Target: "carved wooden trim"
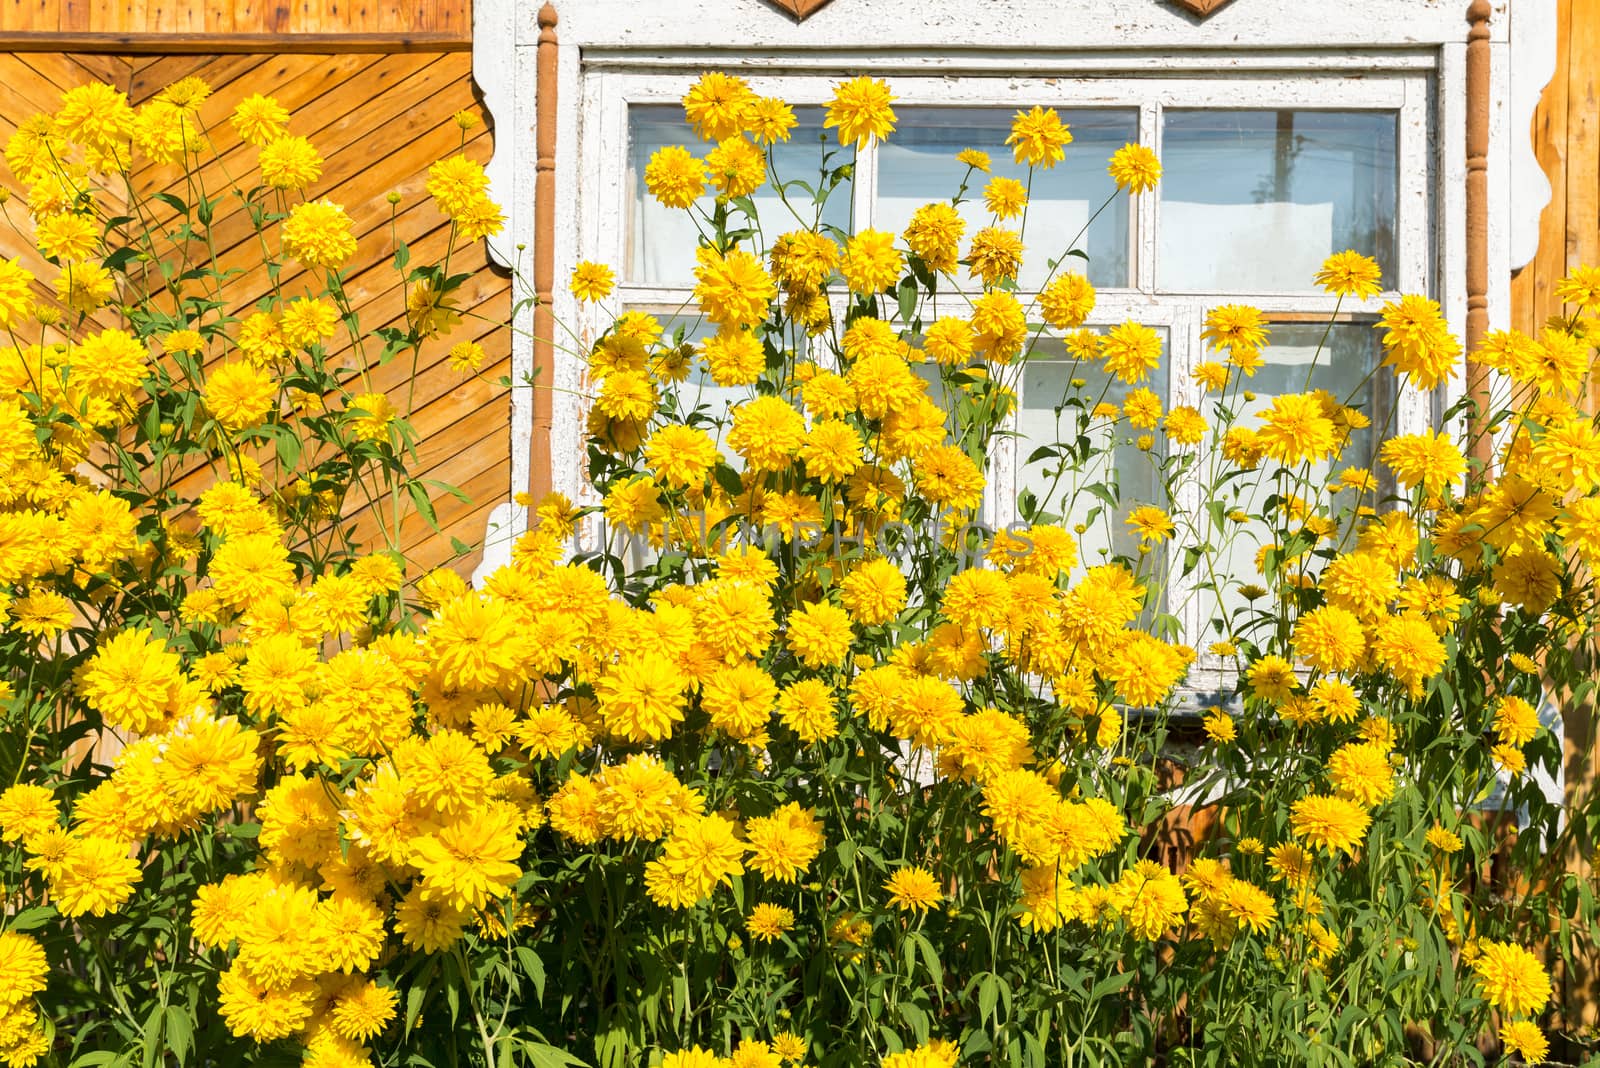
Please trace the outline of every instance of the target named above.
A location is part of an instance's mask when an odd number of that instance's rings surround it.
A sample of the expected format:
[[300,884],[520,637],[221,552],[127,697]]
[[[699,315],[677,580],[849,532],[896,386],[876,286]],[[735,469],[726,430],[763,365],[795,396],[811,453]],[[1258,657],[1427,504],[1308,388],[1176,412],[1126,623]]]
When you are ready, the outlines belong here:
[[536,47],[535,158],[533,278],[536,301],[533,316],[533,382],[531,392],[532,426],[529,489],[535,502],[551,489],[552,380],[555,368],[555,324],[553,311],[556,197],[555,181],[558,65],[557,14],[553,5],[546,1],[537,14],[540,31]]
[[[1466,282],[1467,300],[1466,345],[1469,354],[1475,352],[1488,330],[1488,168],[1491,54],[1489,20],[1491,16],[1490,0],[1471,0],[1466,17],[1470,27],[1467,37],[1465,82],[1466,92]],[[1486,370],[1469,358],[1466,367],[1466,386],[1469,395],[1476,401],[1481,417],[1472,428],[1478,458],[1488,461],[1491,451],[1483,420],[1489,413],[1489,390]]]
[[1198,17],[1205,18],[1221,7],[1230,2],[1230,0],[1171,0],[1171,2]]
[[789,14],[798,22],[803,21],[816,11],[826,5],[831,0],[768,0],[775,6]]

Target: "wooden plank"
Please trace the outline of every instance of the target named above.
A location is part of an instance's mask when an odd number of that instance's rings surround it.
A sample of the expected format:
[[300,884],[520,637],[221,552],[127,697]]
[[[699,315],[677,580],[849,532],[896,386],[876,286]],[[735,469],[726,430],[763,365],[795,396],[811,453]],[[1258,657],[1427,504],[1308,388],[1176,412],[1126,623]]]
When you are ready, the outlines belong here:
[[[287,264],[275,287],[259,266],[260,252],[247,216],[229,217],[216,227],[219,265],[224,271],[238,267],[250,273],[230,281],[228,288],[229,309],[234,310],[248,307],[275,288],[281,292],[293,291],[303,272],[296,264]],[[390,229],[390,207],[385,198],[386,188],[373,186],[372,177],[363,173],[327,190],[322,194],[346,206],[357,241],[356,263],[379,263],[393,255],[394,247]],[[422,192],[426,171],[420,169],[400,184],[403,198],[393,225],[397,234],[414,246],[445,224],[444,218]],[[442,240],[424,249],[413,247],[412,265],[429,263],[432,249],[437,248],[439,257],[443,255]],[[279,239],[275,227],[265,235],[272,248]],[[353,283],[358,300],[365,291],[363,282]],[[438,156],[426,145],[424,155]]]
[[189,75],[201,77],[213,88],[213,99],[220,99],[226,109],[207,103],[202,110],[202,117],[231,131],[226,119],[236,101],[254,90],[233,84],[248,78],[254,84],[257,72],[267,73],[264,69],[273,57],[259,54],[241,54],[224,56],[190,57],[137,57],[129,87],[129,99],[136,105],[145,103],[173,83]]
[[[318,142],[322,125],[359,106],[351,97],[361,93],[361,100],[369,100],[367,82],[382,86],[407,77],[419,66],[431,66],[433,57],[353,55],[326,60],[314,59],[294,65],[294,74],[284,69],[287,65],[270,64],[261,70],[262,80],[272,87],[251,90],[273,96],[290,113],[289,132],[312,140],[326,158],[328,151]],[[215,152],[202,167],[197,177],[208,187],[218,186],[227,172],[244,182],[256,165],[257,149],[244,143],[220,110],[212,123],[212,138]],[[140,190],[166,189],[173,192],[186,183],[183,173],[174,166],[150,169],[137,183]],[[230,102],[245,95],[241,88],[227,92]],[[380,107],[367,114],[380,117],[388,110]]]
[[1554,287],[1565,273],[1566,202],[1567,197],[1566,142],[1573,0],[1557,0],[1557,69],[1535,113],[1535,143],[1537,156],[1551,184],[1551,198],[1541,217],[1541,237],[1534,261],[1524,272],[1532,270],[1525,329],[1534,334],[1555,308]]
[[[471,52],[471,35],[458,32],[412,32],[393,29],[403,21],[386,13],[382,23],[392,28],[381,32],[325,33],[290,33],[278,31],[226,33],[149,33],[114,30],[107,32],[0,32],[0,52],[27,53],[71,52],[125,54],[216,54],[273,52],[282,54],[413,53]],[[265,28],[280,20],[278,4],[262,4],[255,19]],[[91,0],[90,24],[112,19],[103,0]]]
[[1569,270],[1576,265],[1600,263],[1600,74],[1594,65],[1600,61],[1600,0],[1571,0],[1571,19],[1569,31],[1569,83],[1567,100],[1565,266]]

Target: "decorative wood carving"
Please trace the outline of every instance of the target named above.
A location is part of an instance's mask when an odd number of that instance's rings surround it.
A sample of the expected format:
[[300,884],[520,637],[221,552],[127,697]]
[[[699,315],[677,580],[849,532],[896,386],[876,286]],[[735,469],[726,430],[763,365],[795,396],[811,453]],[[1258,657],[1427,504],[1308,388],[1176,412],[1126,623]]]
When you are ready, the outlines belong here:
[[1170,0],[1175,4],[1199,18],[1205,18],[1232,0]]
[[536,501],[550,490],[552,478],[550,448],[553,397],[551,387],[555,361],[553,299],[554,282],[558,44],[556,32],[557,14],[552,4],[546,2],[538,13],[539,34],[536,51],[536,83],[535,116],[536,129],[533,246],[533,282],[537,300],[533,316],[533,358],[535,378],[531,394],[533,425],[529,490]]
[[793,17],[797,23],[802,21],[831,1],[829,0],[768,0],[772,4]]
[[[1469,354],[1477,349],[1488,329],[1488,187],[1487,160],[1489,143],[1491,54],[1489,20],[1491,16],[1490,0],[1471,0],[1466,17],[1470,27],[1467,37],[1465,82],[1466,86],[1466,281],[1467,299],[1466,346]],[[1469,358],[1466,368],[1467,393],[1476,401],[1481,417],[1486,418],[1490,410],[1487,371]],[[1488,461],[1492,450],[1481,419],[1472,428],[1476,437],[1478,458]]]

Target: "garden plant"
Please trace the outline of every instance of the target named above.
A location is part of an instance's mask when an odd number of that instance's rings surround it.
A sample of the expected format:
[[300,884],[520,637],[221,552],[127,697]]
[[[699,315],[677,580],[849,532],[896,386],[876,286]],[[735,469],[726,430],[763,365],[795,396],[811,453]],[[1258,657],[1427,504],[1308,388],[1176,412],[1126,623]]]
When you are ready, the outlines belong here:
[[[647,1066],[698,1068],[1482,1063],[1547,1057],[1554,974],[1596,950],[1595,802],[1541,788],[1563,751],[1541,708],[1580,710],[1592,699],[1600,525],[1600,442],[1589,392],[1600,269],[1578,269],[1561,286],[1571,314],[1533,336],[1500,330],[1469,355],[1424,295],[1383,303],[1379,265],[1356,250],[1331,256],[1315,283],[1371,316],[1383,357],[1356,395],[1329,393],[1314,366],[1298,390],[1258,399],[1251,380],[1272,358],[1272,323],[1251,306],[1212,308],[1187,406],[1152,391],[1163,339],[1137,321],[1098,327],[1077,236],[1028,232],[1031,178],[1074,152],[1068,125],[1041,106],[1016,113],[1005,160],[962,151],[967,180],[895,234],[822,222],[868,140],[895,136],[892,88],[867,76],[838,84],[811,173],[775,174],[773,146],[795,135],[795,111],[731,75],[706,73],[684,98],[685,144],[657,151],[641,177],[651,196],[696,224],[695,300],[670,320],[612,306],[612,268],[581,262],[568,283],[586,313],[554,340],[586,366],[585,492],[527,502],[534,523],[476,590],[451,569],[419,574],[399,550],[401,518],[445,491],[417,478],[407,389],[375,385],[459,322],[463,264],[502,223],[480,166],[458,154],[430,168],[427,193],[455,227],[443,262],[420,266],[392,234],[405,319],[364,329],[347,289],[356,243],[345,207],[310,197],[322,160],[269,97],[222,101],[188,78],[136,109],[112,86],[87,84],[17,131],[4,156],[24,194],[3,208],[57,272],[47,301],[19,262],[0,260],[0,568],[5,679],[0,708],[0,1060],[8,1065]],[[1050,441],[1015,439],[1023,372],[1043,359],[1070,362]],[[1459,396],[1431,431],[1405,435],[1361,398],[1396,393]],[[1108,160],[1119,198],[1157,195],[1158,158],[1132,143]],[[996,524],[995,458],[1009,449],[1040,476]],[[1163,827],[1205,826],[1176,871],[1157,856]],[[1018,295],[1024,249],[1051,269],[1036,299]],[[1130,462],[1153,474],[1154,500],[1124,494]],[[227,138],[259,149],[246,174],[217,145]],[[449,359],[473,375],[486,353],[460,341]],[[169,168],[161,193],[130,177],[135,165]],[[239,277],[264,263],[269,286],[240,297]]]

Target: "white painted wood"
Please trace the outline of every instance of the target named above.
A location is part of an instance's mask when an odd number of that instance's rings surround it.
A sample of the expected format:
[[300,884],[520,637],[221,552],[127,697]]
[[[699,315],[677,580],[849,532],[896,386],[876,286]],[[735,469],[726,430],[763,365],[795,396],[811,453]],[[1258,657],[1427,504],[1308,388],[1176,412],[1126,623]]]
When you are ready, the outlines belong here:
[[[584,0],[562,8],[561,36],[591,47],[640,48],[667,47],[755,49],[768,48],[916,48],[954,51],[971,49],[1216,48],[1306,47],[1329,49],[1431,45],[1464,37],[1464,5],[1418,0],[1326,0],[1312,5],[1299,0],[1238,0],[1200,21],[1171,5],[1147,0],[1075,0],[1069,11],[1053,0],[922,0],[909,18],[907,8],[890,0],[836,0],[800,23],[762,0]],[[517,5],[516,43],[530,43],[537,37],[536,4]],[[1504,38],[1503,24],[1494,31]]]
[[[1503,156],[1508,158],[1509,174],[1491,175],[1492,195],[1505,213],[1508,249],[1504,254],[1511,270],[1520,269],[1535,257],[1539,241],[1539,219],[1552,194],[1550,183],[1536,156],[1531,127],[1538,101],[1557,67],[1557,35],[1556,0],[1517,0],[1515,7],[1508,7],[1509,44],[1496,54],[1495,72],[1506,72],[1506,81],[1498,81],[1491,96],[1496,106],[1505,108],[1503,141],[1491,146],[1491,167]],[[1498,304],[1491,299],[1491,319]]]
[[[675,101],[703,69],[737,69],[757,88],[797,103],[823,103],[836,77],[866,71],[891,78],[901,102],[1001,106],[1126,104],[1141,108],[1140,141],[1159,148],[1159,111],[1167,106],[1393,108],[1401,113],[1400,278],[1386,284],[1440,298],[1454,330],[1464,329],[1464,4],[1410,0],[1238,0],[1200,21],[1159,0],[1077,0],[1068,19],[1054,0],[921,0],[913,20],[888,0],[836,0],[799,25],[763,0],[585,0],[560,6],[556,267],[558,320],[595,326],[562,290],[572,264],[583,257],[623,266],[630,191],[623,177],[628,103]],[[1496,67],[1491,133],[1491,323],[1506,316],[1509,270],[1538,224],[1527,193],[1526,119],[1554,61],[1540,18],[1554,0],[1521,0],[1513,23],[1509,0],[1497,0],[1490,27]],[[532,218],[534,54],[537,4],[476,0],[474,66],[496,119],[497,153],[490,165],[494,194],[508,205],[509,237],[497,245],[496,258],[516,259],[516,244],[528,241]],[[1331,311],[1332,301],[1321,293],[1157,294],[1155,288],[1156,197],[1146,196],[1130,215],[1134,287],[1102,290],[1099,320],[1128,316],[1173,327],[1174,382],[1186,389],[1186,369],[1196,358],[1200,316],[1214,303],[1247,300],[1269,311]],[[595,501],[583,475],[584,340],[562,339],[551,381],[555,485],[581,502]],[[677,307],[689,297],[688,289],[623,282],[607,312],[630,306]],[[532,407],[513,401],[514,488],[525,486]],[[857,227],[869,225],[877,157],[867,149],[856,173]],[[1402,427],[1419,428],[1452,396],[1401,396]],[[531,345],[513,345],[513,368],[531,367]],[[1390,294],[1343,310],[1373,313]]]

